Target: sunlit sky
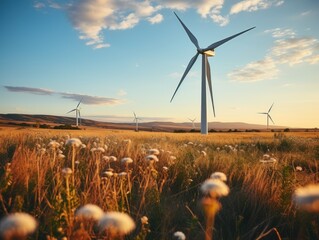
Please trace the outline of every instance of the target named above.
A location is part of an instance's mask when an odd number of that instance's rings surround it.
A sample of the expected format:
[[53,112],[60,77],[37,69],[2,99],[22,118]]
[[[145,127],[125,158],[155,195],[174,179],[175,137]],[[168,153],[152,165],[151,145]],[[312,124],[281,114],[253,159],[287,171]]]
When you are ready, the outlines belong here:
[[82,117],[95,120],[133,122],[133,110],[142,121],[164,121],[187,122],[189,118],[196,118],[196,122],[200,122],[201,58],[198,59],[182,84],[172,102],[170,100],[190,59],[195,55],[196,49],[173,13],[174,10],[198,40],[200,46],[204,48],[217,41],[254,26],[257,27],[217,48],[215,57],[209,58],[211,68],[216,116],[214,117],[210,102],[208,105],[208,121],[266,124],[266,116],[257,112],[267,112],[272,103],[275,103],[270,113],[276,125],[291,127],[319,127],[319,0],[313,0],[204,0],[200,1],[186,0],[145,0],[42,0],[34,1],[2,0],[0,4],[0,113],[46,114],[73,117],[74,113],[65,114],[70,110],[74,109],[82,97],[81,110]]

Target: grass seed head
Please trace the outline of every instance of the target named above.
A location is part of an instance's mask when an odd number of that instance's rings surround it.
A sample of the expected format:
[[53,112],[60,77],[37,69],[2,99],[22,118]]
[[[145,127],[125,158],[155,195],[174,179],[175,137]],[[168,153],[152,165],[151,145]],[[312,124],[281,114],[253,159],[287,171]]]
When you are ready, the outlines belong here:
[[174,239],[179,240],[186,240],[186,237],[184,233],[180,231],[177,231],[173,234],[174,238]]
[[66,145],[70,145],[74,147],[81,147],[82,145],[82,143],[80,139],[78,138],[71,138],[66,141]]
[[215,173],[211,174],[210,178],[213,179],[217,179],[222,181],[225,182],[227,181],[227,177],[224,173],[220,172],[213,172]]

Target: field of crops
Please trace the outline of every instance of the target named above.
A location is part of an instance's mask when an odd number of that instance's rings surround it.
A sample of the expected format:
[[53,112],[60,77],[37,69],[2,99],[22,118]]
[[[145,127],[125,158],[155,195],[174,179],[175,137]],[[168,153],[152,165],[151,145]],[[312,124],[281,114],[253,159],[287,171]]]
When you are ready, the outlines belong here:
[[[2,219],[0,225],[0,233],[4,239],[12,239],[16,235],[29,234],[29,239],[186,239],[249,239],[319,239],[319,133],[281,133],[277,132],[257,133],[212,133],[207,136],[202,136],[197,133],[164,133],[98,130],[66,131],[26,129],[12,130],[0,129],[0,215]],[[27,213],[35,219],[35,230],[31,228],[15,234],[13,226],[7,230],[6,219],[18,212]],[[318,184],[308,187],[314,194],[307,199],[305,194],[300,197],[299,192],[306,193],[308,184]],[[126,213],[118,216],[125,222],[117,223],[116,213]]]

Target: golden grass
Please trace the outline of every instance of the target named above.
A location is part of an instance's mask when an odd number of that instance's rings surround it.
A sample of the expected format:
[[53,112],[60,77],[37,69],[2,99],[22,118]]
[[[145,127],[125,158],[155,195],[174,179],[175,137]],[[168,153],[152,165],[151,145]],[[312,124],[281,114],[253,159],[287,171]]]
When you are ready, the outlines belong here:
[[[263,133],[211,133],[207,136],[203,136],[198,133],[162,133],[99,129],[73,130],[69,131],[61,130],[0,128],[0,214],[4,215],[16,211],[24,211],[36,216],[41,223],[35,236],[41,238],[48,236],[58,238],[65,236],[69,238],[83,232],[83,236],[97,237],[99,233],[92,230],[82,229],[74,216],[75,210],[87,203],[96,204],[105,211],[119,211],[129,213],[137,223],[137,229],[129,235],[129,239],[170,239],[175,231],[181,230],[186,234],[188,239],[204,239],[205,235],[203,213],[199,207],[200,198],[199,185],[215,171],[224,172],[228,177],[228,184],[230,188],[230,195],[221,199],[222,208],[217,215],[213,234],[216,239],[261,239],[274,234],[274,239],[281,237],[290,239],[302,233],[310,239],[319,235],[316,231],[319,226],[318,216],[308,215],[297,211],[291,200],[291,195],[296,187],[319,181],[319,133],[313,132]],[[57,159],[56,151],[48,149],[48,144],[52,139],[65,143],[66,138],[80,137],[87,148],[73,151],[71,147],[64,145],[60,147],[66,159]],[[147,149],[156,148],[160,150],[159,162],[150,164],[145,160]],[[72,159],[79,161],[74,168],[74,173],[70,180],[65,178],[60,171],[65,167],[72,167]],[[263,164],[258,161],[267,153],[278,159],[276,164]],[[111,167],[116,177],[106,178],[102,173]],[[117,162],[105,162],[102,157],[112,155],[118,158]],[[146,228],[141,224],[140,217],[148,216],[150,225]],[[121,164],[120,160],[125,157],[130,157],[135,161],[128,165]],[[90,149],[108,146],[105,153]],[[295,171],[297,166],[304,168],[302,172]],[[308,223],[303,226],[300,221]]]

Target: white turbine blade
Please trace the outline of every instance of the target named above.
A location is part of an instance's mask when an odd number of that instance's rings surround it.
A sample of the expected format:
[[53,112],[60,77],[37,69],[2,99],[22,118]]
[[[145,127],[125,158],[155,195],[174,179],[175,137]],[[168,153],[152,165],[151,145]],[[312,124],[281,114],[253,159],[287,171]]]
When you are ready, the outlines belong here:
[[174,13],[175,15],[178,19],[182,25],[188,36],[192,42],[196,47],[198,50],[199,48],[198,40],[196,38],[190,31],[182,21],[177,15],[174,11]]
[[173,99],[181,84],[191,68],[192,68],[193,65],[196,61],[199,54],[200,53],[196,53],[196,54],[190,61],[180,81],[170,101],[171,103]]
[[72,112],[75,111],[76,111],[76,109],[72,109],[74,110],[69,110],[71,111],[67,112],[67,114]]
[[82,97],[77,106],[76,109],[78,108],[83,99],[83,97]]
[[135,112],[133,112],[135,120],[137,118]]
[[78,112],[78,116],[80,124],[81,126],[81,115],[79,110]]
[[268,112],[269,113],[270,112],[274,104],[274,102],[269,109]]
[[219,41],[214,43],[207,47],[208,48],[203,49],[204,52],[208,50],[213,50],[219,46],[236,37],[242,34],[255,28],[256,27],[251,27],[253,28],[250,28],[246,30],[231,36]]
[[215,111],[213,97],[212,84],[211,77],[210,66],[208,60],[207,55],[205,55],[206,67],[206,71],[207,79],[209,87],[210,94],[211,98],[212,104],[213,109],[214,117],[216,117],[215,115]]
[[273,124],[275,124],[273,120],[269,114],[266,115],[269,117]]
[[269,114],[266,112],[260,112],[257,114]]

